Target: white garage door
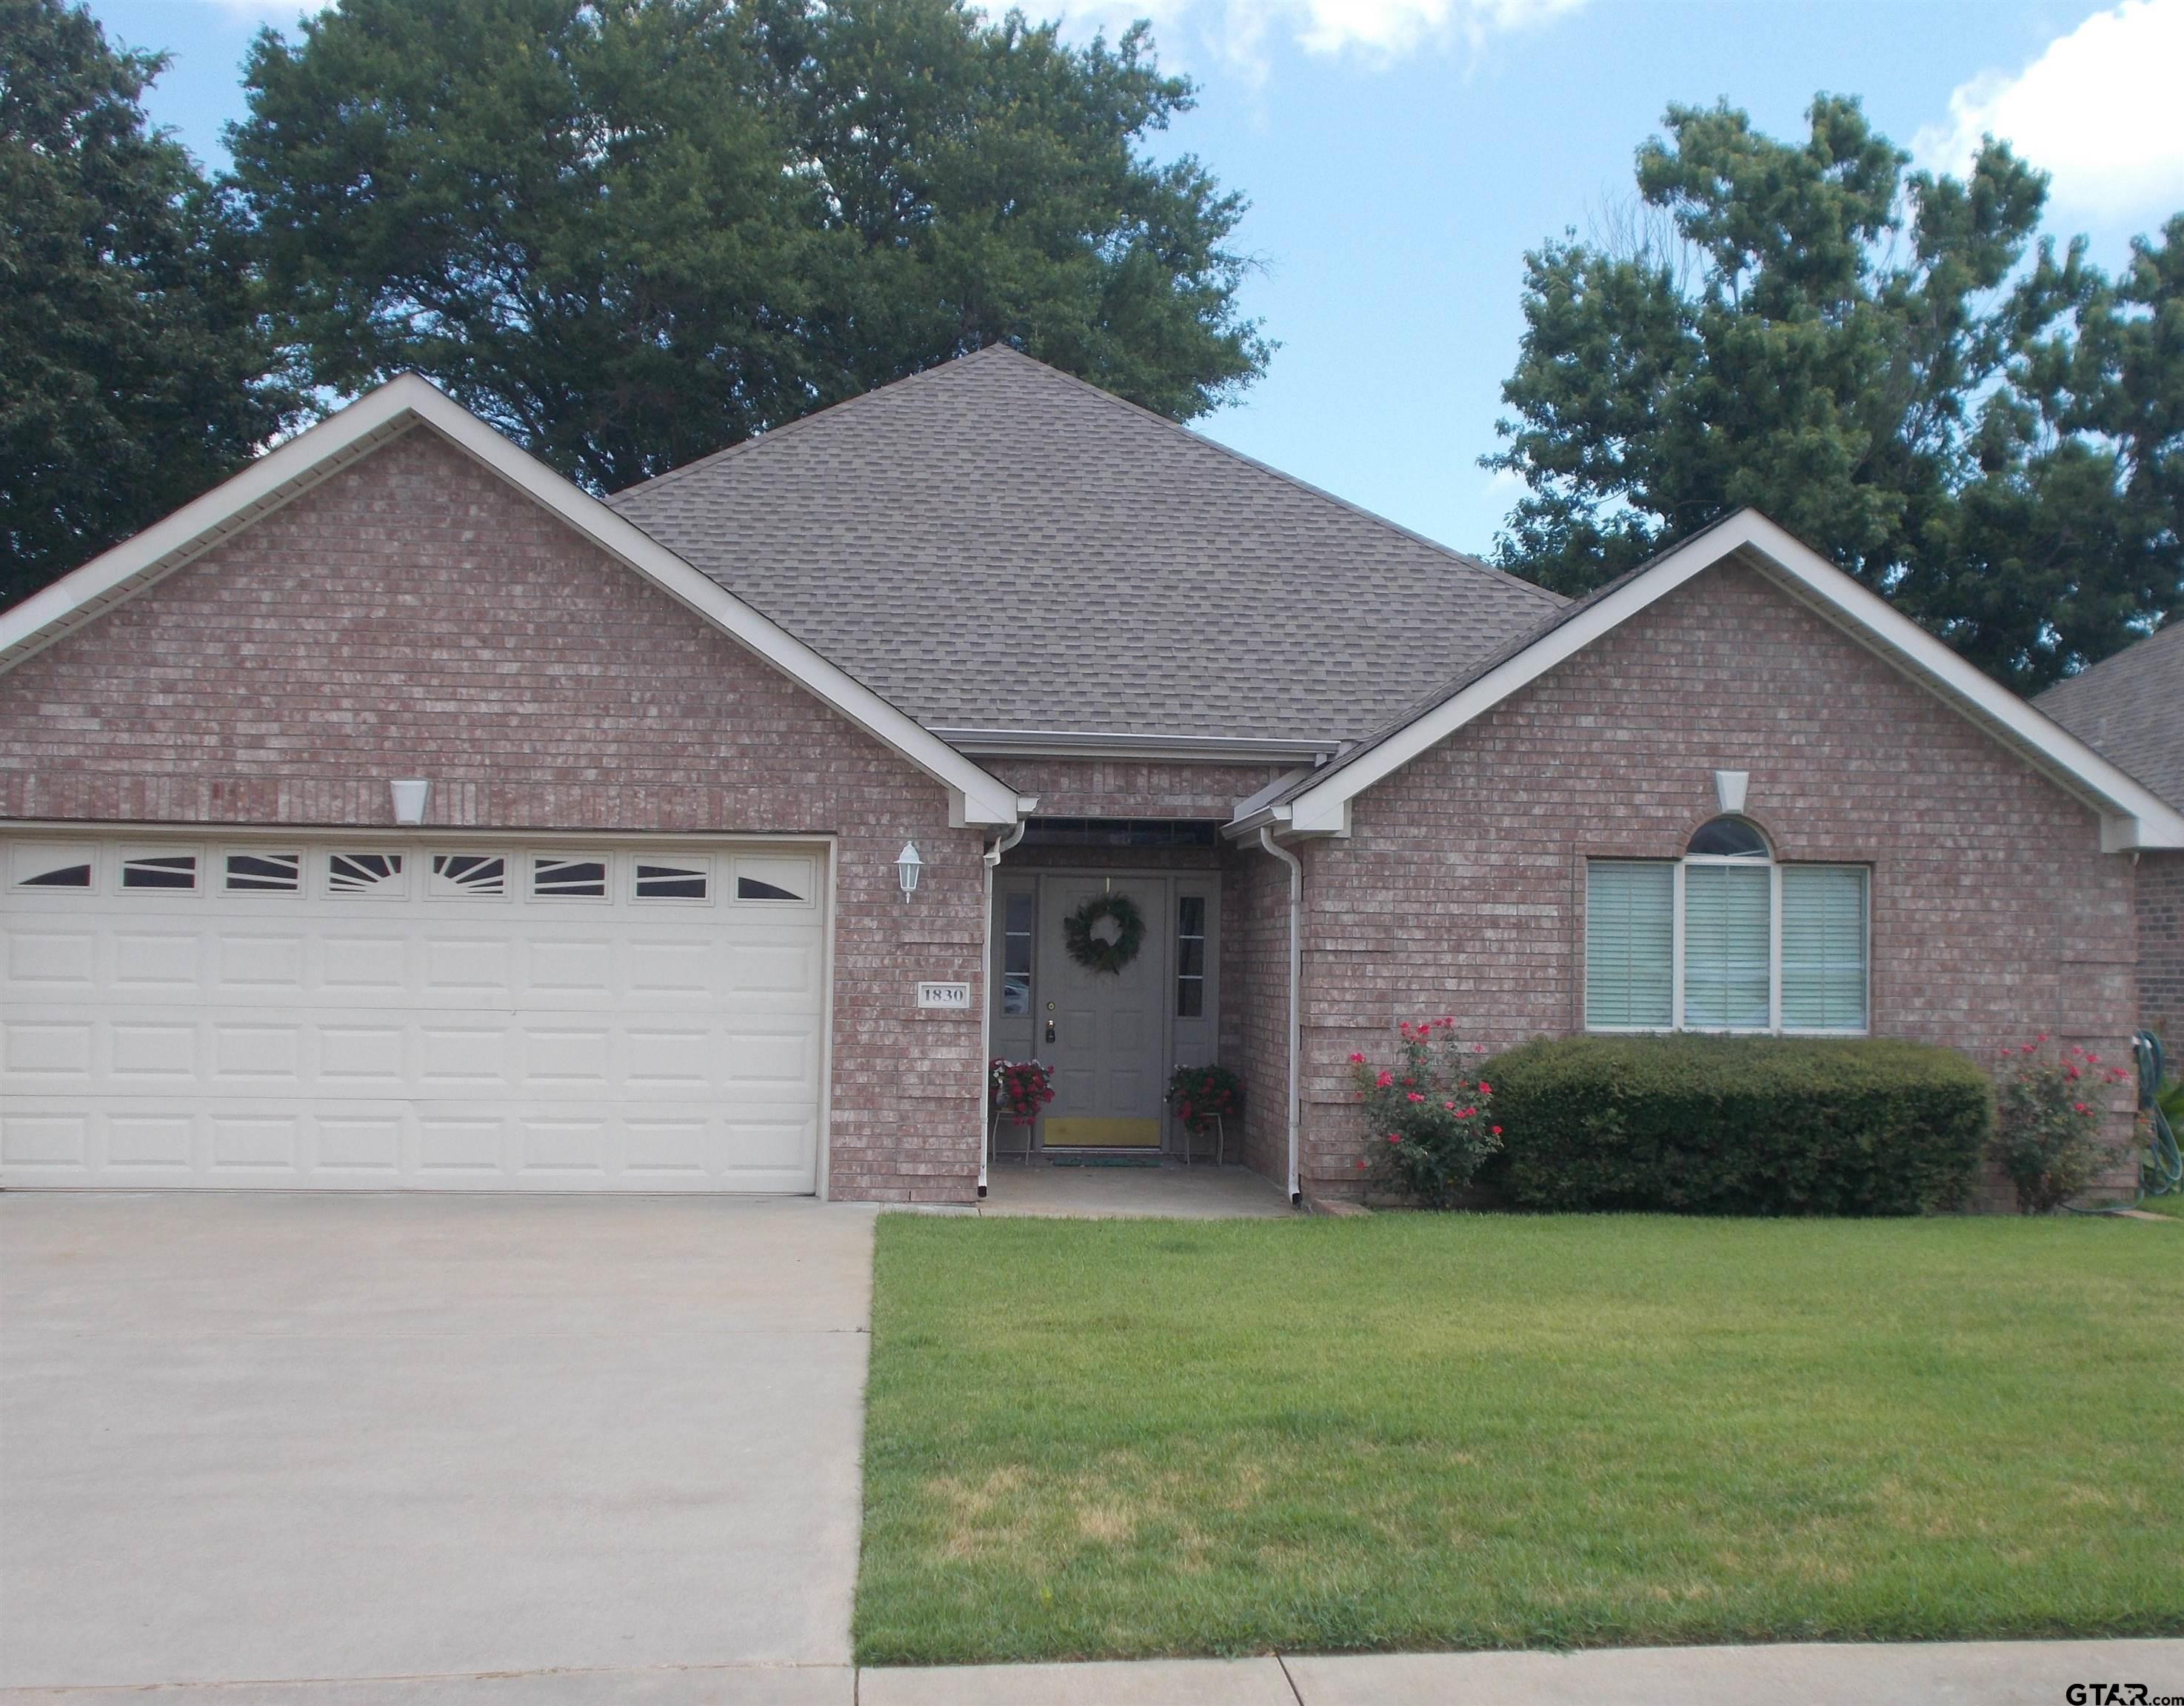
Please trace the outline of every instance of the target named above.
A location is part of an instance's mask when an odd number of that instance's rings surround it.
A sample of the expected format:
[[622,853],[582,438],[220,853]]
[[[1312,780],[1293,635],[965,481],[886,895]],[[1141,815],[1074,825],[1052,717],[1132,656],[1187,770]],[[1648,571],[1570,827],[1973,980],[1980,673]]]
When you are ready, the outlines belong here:
[[0,1184],[76,1186],[805,1192],[816,1188],[824,1025],[825,848],[790,844],[442,841],[362,835],[320,840],[74,842],[25,837],[5,844],[4,974],[0,1004]]

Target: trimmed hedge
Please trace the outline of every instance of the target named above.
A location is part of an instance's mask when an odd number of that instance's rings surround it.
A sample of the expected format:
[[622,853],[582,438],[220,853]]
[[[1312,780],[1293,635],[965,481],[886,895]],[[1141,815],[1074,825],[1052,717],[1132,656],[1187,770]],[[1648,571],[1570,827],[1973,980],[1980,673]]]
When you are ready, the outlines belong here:
[[1515,1207],[1734,1214],[1860,1216],[1922,1214],[1957,1207],[1975,1182],[1993,1120],[1993,1092],[1986,1075],[1966,1056],[1947,1048],[1894,1040],[1683,1036],[1546,1038],[1503,1053],[1485,1068],[1505,1144],[1479,1179]]

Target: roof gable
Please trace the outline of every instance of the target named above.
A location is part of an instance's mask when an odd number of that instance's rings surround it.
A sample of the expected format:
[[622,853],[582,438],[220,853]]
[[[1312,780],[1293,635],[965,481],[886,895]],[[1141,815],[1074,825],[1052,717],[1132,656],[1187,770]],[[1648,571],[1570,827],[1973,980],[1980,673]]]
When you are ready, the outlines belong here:
[[1922,686],[2101,814],[2104,850],[2184,847],[2184,815],[2039,710],[1996,683],[1908,619],[1762,514],[1745,509],[1713,525],[1577,604],[1568,606],[1394,719],[1332,764],[1301,775],[1278,796],[1260,798],[1231,823],[1229,833],[1240,835],[1268,823],[1299,834],[1346,834],[1349,801],[1714,564],[1735,557]]
[[1022,750],[1108,736],[1114,743],[1257,745],[1266,756],[1327,753],[1368,732],[1389,703],[1426,691],[1562,604],[1557,596],[1423,538],[999,344],[811,416],[610,498],[616,510],[956,742],[974,751]]
[[404,375],[259,458],[229,481],[0,615],[0,673],[91,622],[337,472],[410,431],[433,431],[602,550],[793,680],[949,790],[954,815],[967,825],[1006,825],[1021,815],[1016,792],[829,660],[691,567],[634,525],[504,438],[421,378]]

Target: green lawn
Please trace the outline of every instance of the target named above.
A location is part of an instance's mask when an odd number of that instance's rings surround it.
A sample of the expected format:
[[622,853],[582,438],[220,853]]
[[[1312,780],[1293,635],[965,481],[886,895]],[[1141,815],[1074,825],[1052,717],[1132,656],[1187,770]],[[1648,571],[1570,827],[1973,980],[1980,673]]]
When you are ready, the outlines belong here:
[[1843,1222],[1388,1215],[1353,1221],[1178,1223],[895,1217],[880,1222],[855,1646],[865,1663],[925,1663],[1233,1652],[2184,1632],[2184,1230],[2142,1221],[1992,1219]]

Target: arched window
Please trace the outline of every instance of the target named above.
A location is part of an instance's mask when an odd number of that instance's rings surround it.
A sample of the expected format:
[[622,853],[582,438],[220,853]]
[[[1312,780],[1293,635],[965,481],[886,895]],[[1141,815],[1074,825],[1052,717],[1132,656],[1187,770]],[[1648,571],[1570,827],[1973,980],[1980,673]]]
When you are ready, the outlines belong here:
[[1589,1030],[1859,1034],[1868,1029],[1868,874],[1864,867],[1778,863],[1763,833],[1744,818],[1724,814],[1699,826],[1681,860],[1588,860],[1586,942],[1586,1025]]
[[1725,815],[1712,819],[1694,833],[1686,847],[1686,856],[1767,859],[1770,855],[1769,845],[1757,827],[1741,817]]

